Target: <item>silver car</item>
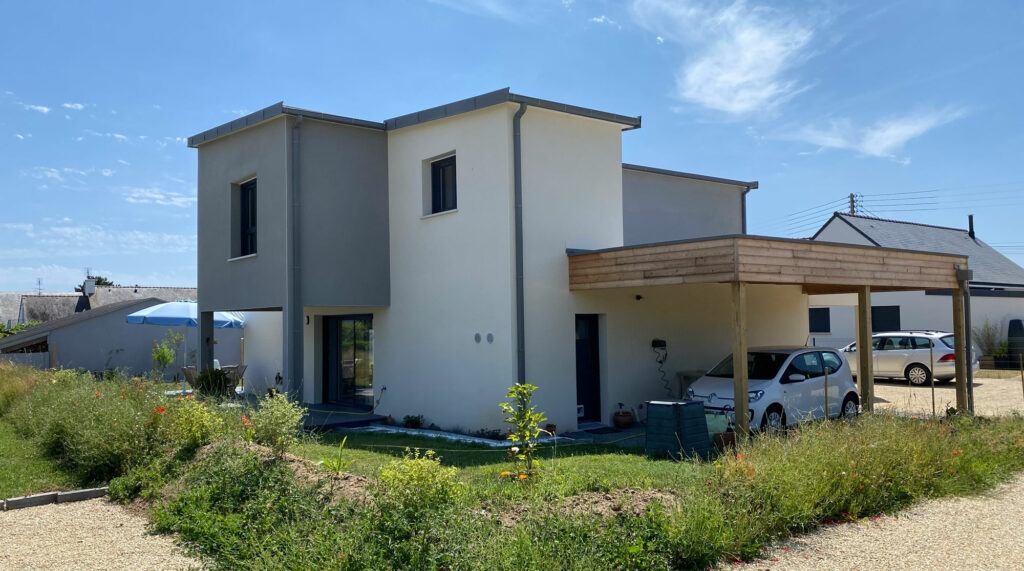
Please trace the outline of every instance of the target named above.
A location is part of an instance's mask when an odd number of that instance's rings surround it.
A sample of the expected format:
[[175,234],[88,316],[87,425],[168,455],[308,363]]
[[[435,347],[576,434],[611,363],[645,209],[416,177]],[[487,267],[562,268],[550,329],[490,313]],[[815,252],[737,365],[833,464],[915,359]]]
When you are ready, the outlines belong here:
[[[872,339],[874,377],[894,379],[902,378],[915,385],[927,385],[931,380],[933,374],[936,382],[945,383],[955,378],[955,360],[954,337],[951,333],[936,331],[899,331],[873,334]],[[852,373],[856,376],[859,365],[856,342],[843,348]],[[979,366],[975,351],[971,351],[973,370],[978,370]]]

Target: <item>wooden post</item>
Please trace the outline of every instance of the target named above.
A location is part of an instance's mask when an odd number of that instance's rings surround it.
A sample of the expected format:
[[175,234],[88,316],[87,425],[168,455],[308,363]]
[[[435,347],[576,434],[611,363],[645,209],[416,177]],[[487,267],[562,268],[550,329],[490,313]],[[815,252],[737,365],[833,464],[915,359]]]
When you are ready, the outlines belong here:
[[932,417],[936,418],[936,406],[935,383],[934,370],[935,366],[934,353],[934,340],[929,338],[929,364],[932,408]]
[[866,412],[873,411],[874,390],[873,359],[871,313],[871,286],[861,286],[858,291],[858,332],[857,336],[858,358],[858,379],[862,408]]
[[824,380],[824,408],[823,419],[829,419],[829,399],[828,395],[829,383],[829,369],[828,365],[823,362]]
[[1022,391],[1024,391],[1024,353],[1020,353],[1022,354],[1019,354],[1020,366],[1021,381],[1022,385]]
[[52,370],[58,368],[59,364],[57,358],[57,350],[56,346],[53,342],[48,339],[47,346],[49,362],[49,366]]
[[967,383],[965,371],[967,356],[965,348],[965,321],[963,299],[963,292],[961,288],[956,288],[952,292],[955,362],[956,394],[956,408],[961,412],[968,412],[968,400]]
[[747,352],[746,299],[746,284],[741,282],[735,282],[731,284],[732,288],[733,322],[733,351],[735,422],[735,430],[738,438],[745,438],[750,431],[749,412]]

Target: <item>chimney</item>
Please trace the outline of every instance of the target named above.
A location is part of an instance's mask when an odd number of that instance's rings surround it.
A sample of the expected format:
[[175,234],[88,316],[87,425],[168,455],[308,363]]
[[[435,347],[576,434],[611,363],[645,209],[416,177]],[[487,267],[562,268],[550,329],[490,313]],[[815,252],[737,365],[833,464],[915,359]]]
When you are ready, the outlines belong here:
[[968,217],[969,227],[968,234],[971,239],[975,239],[974,217],[972,213]]
[[91,277],[84,279],[82,291],[85,296],[92,296],[95,292],[96,284],[96,280]]

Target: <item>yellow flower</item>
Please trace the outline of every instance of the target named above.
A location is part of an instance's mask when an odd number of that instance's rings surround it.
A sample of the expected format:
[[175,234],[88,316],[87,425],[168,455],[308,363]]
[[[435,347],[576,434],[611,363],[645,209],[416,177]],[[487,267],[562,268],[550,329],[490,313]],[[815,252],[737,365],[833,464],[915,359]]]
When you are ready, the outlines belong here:
[[507,477],[511,475],[509,471],[505,470],[507,471],[501,471],[500,474],[501,477]]
[[523,473],[519,473],[521,474],[518,474],[518,479],[521,480],[525,480],[528,478],[527,474]]

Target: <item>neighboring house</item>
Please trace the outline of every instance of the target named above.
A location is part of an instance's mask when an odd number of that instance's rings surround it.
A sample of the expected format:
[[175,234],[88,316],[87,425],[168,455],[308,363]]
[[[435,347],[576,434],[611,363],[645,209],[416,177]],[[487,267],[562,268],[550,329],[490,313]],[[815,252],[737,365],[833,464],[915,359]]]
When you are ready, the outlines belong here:
[[[1005,340],[1012,320],[1024,320],[1024,269],[977,237],[971,217],[968,229],[953,228],[840,213],[836,213],[811,238],[816,241],[837,242],[958,254],[968,257],[973,276],[970,286],[971,324],[976,328],[987,322],[999,328],[1001,337]],[[878,292],[872,294],[872,327],[874,331],[911,330],[929,330],[952,331],[950,290],[904,292]],[[815,344],[838,347],[854,341],[855,320],[852,300],[834,296],[812,296],[809,323],[810,334]]]
[[12,325],[33,321],[47,322],[121,301],[145,299],[151,297],[166,301],[197,300],[197,288],[177,287],[111,286],[96,286],[94,278],[88,278],[82,283],[81,292],[65,294],[46,293],[42,294],[0,294],[0,322],[6,325],[10,311],[7,306],[16,304]]
[[[246,363],[280,373],[281,384],[304,402],[343,411],[372,411],[385,415],[420,414],[443,427],[492,428],[503,425],[498,406],[508,386],[520,380],[540,386],[535,403],[562,432],[609,419],[618,407],[639,408],[647,400],[679,396],[675,372],[712,367],[735,347],[744,353],[746,344],[805,344],[808,327],[808,294],[884,283],[896,288],[952,287],[963,257],[895,252],[882,257],[878,248],[745,236],[745,197],[758,184],[621,163],[621,133],[641,127],[638,118],[521,96],[506,89],[380,122],[324,114],[278,104],[189,138],[189,146],[198,149],[198,275],[203,367],[212,362],[212,311],[225,310],[267,313],[263,324],[279,332],[268,340],[247,331],[248,347],[279,345],[280,351],[247,351]],[[867,277],[835,264],[827,280],[807,270],[821,250],[879,266]],[[933,274],[904,279],[901,272],[912,265],[935,267]],[[659,341],[665,341],[668,355],[659,372]],[[254,392],[268,387],[249,381]]]
[[[0,339],[0,360],[11,360],[41,367],[57,367],[82,369],[97,373],[117,369],[133,375],[145,374],[152,369],[151,352],[154,343],[163,340],[170,329],[186,335],[185,355],[179,354],[177,362],[166,371],[169,376],[179,371],[184,359],[188,359],[189,347],[193,353],[198,345],[197,328],[171,328],[158,326],[130,324],[125,321],[128,314],[165,301],[151,297],[117,302],[46,322],[17,334]],[[241,332],[236,329],[220,329],[215,333],[222,362],[226,364],[238,363]]]

